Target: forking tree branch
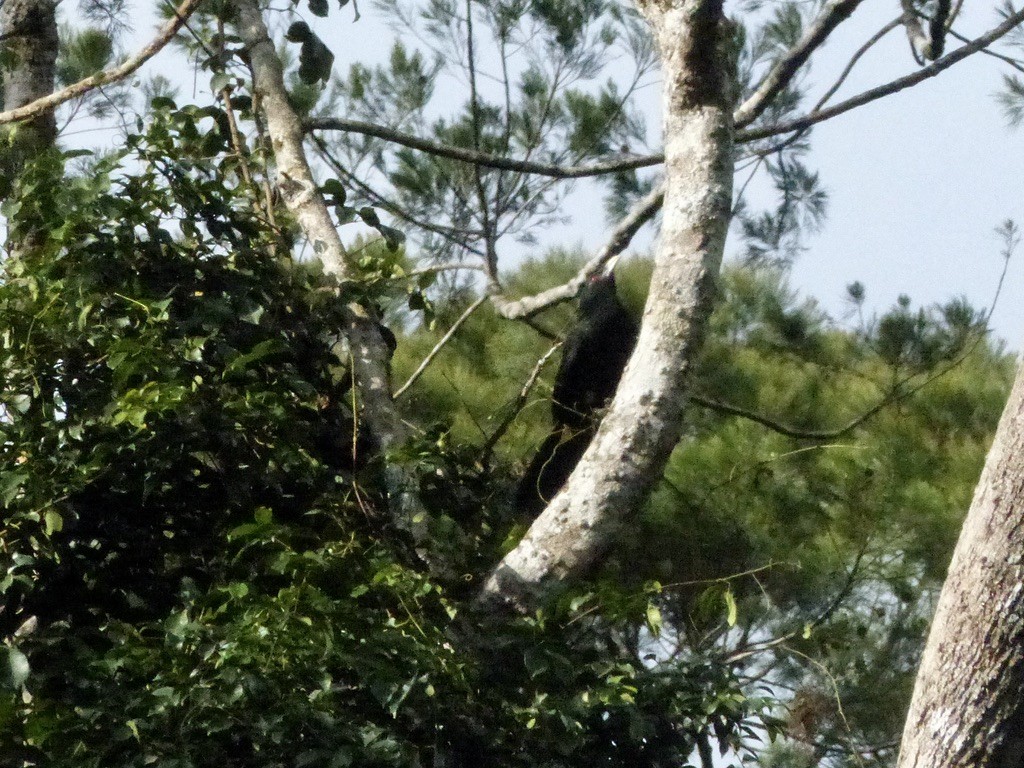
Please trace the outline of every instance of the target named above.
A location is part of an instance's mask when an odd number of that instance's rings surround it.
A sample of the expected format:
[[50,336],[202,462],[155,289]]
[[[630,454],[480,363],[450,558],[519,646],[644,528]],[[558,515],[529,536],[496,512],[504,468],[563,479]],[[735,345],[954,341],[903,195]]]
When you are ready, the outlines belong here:
[[[487,167],[561,179],[582,178],[656,166],[664,163],[664,153],[658,153],[583,165],[560,165],[510,158],[423,139],[417,136],[367,122],[337,118],[315,118],[304,122],[305,131],[336,130],[373,136],[437,156]],[[778,124],[737,131],[735,141],[740,144],[804,129],[874,100],[893,94],[935,75],[1000,39],[1024,20],[1024,10],[1011,15],[1000,25],[918,71],[863,92],[826,110],[817,107],[806,115]],[[737,127],[748,125],[757,115],[748,119],[749,112],[756,111],[759,115],[770,99],[756,98],[758,93],[777,95],[799,70],[790,68],[792,62],[805,63],[809,56],[825,39],[820,32],[834,28],[833,17],[827,10],[815,22],[802,40],[783,56],[755,92],[734,114]],[[810,36],[820,27],[819,34]],[[785,68],[786,78],[781,77]]]
[[[662,154],[576,166],[562,166],[508,158],[428,140],[370,123],[334,118],[317,118],[303,124],[307,131],[333,129],[371,135],[438,156],[494,168],[564,179],[579,178],[656,166],[665,161]],[[897,92],[935,75],[990,45],[1024,21],[1024,9],[1007,18],[1003,23],[919,71],[869,90],[829,108],[822,107],[842,82],[842,76],[808,115],[775,125],[737,131],[736,144],[755,141],[781,134],[805,131],[813,125],[872,101]],[[648,196],[640,200],[614,230],[605,245],[570,281],[532,296],[510,300],[495,292],[491,298],[499,314],[510,319],[528,318],[553,305],[573,298],[587,278],[599,271],[608,260],[625,250],[635,233],[660,210],[664,186],[660,184]],[[732,115],[737,127],[750,124],[787,84],[833,29],[854,10],[861,0],[832,0],[794,47],[779,60],[755,91]],[[869,41],[869,45],[899,23],[893,21]],[[847,66],[845,74],[868,46],[863,46]]]
[[881,98],[898,92],[937,75],[971,55],[984,49],[1010,32],[1024,21],[1024,8],[1009,16],[999,25],[918,71],[863,92],[831,107],[813,111],[805,116],[766,127],[745,130],[737,141],[752,141],[804,129]]
[[771,102],[789,83],[812,54],[838,25],[849,17],[862,0],[829,0],[822,12],[807,29],[799,41],[776,62],[755,91],[733,114],[734,123],[737,128],[742,128],[755,120],[769,106]]

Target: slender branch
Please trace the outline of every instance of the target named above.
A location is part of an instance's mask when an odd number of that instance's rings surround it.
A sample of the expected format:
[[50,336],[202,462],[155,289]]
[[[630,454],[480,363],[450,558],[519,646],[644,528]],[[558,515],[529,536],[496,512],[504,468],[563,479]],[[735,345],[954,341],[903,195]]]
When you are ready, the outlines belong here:
[[1024,9],[1009,16],[999,25],[965,45],[938,59],[931,64],[915,72],[864,92],[831,107],[814,111],[802,117],[757,129],[748,129],[737,134],[736,142],[747,142],[804,129],[886,96],[893,94],[917,84],[938,74],[1003,37],[1024,21]]
[[306,132],[320,130],[336,130],[373,136],[397,144],[438,156],[491,168],[552,177],[561,179],[580,178],[632,170],[659,165],[664,162],[664,154],[657,154],[627,158],[579,166],[563,166],[504,157],[429,140],[368,122],[329,117],[322,117],[306,120],[304,126]]
[[841,73],[833,84],[818,101],[812,111],[817,111],[823,107],[839,89],[848,77],[857,63],[869,50],[889,33],[901,25],[901,17],[896,17],[880,29],[870,38],[853,54]]
[[[991,50],[986,49],[980,52],[988,56],[998,59],[1002,61],[1018,71],[1024,73],[1024,63],[1019,59]],[[960,34],[951,28],[948,32],[949,35],[958,40],[965,43],[970,42],[970,38]]]
[[20,107],[0,113],[0,124],[11,123],[33,118],[66,102],[79,97],[98,87],[122,80],[132,74],[170,42],[202,0],[184,0],[175,10],[174,15],[161,29],[153,40],[121,64],[92,75],[62,89]]
[[491,296],[491,300],[499,314],[508,319],[517,319],[532,316],[544,309],[574,297],[589,277],[597,273],[606,263],[626,249],[637,231],[655,215],[662,205],[664,194],[664,183],[659,183],[649,194],[638,202],[629,213],[614,229],[609,239],[599,252],[583,266],[576,276],[564,284],[546,290],[536,295],[510,300],[498,295]]
[[[664,153],[658,153],[578,166],[542,163],[505,157],[437,142],[368,122],[332,117],[318,117],[304,121],[304,131],[333,130],[363,134],[438,156],[492,168],[561,179],[582,178],[657,166],[664,162]],[[827,110],[821,110],[821,105],[845,79],[856,60],[882,36],[900,24],[902,18],[885,26],[857,52],[838,81],[810,113],[800,118],[766,127],[737,131],[735,143],[745,143],[804,129],[867,103],[905,89],[936,75],[974,53],[981,51],[1024,21],[1024,11],[1019,11],[988,32],[916,72],[864,92]],[[750,124],[793,75],[786,74],[795,63],[797,69],[843,18],[826,13],[821,15],[805,36],[777,65],[758,90],[770,95],[758,98],[756,93],[735,111],[734,120],[738,126]],[[843,0],[844,5],[849,5],[848,16],[856,3],[852,0]]]
[[819,440],[828,440],[840,437],[852,431],[875,415],[888,405],[897,402],[911,393],[901,393],[895,389],[867,411],[859,415],[845,425],[831,430],[805,430],[790,426],[748,409],[699,395],[694,395],[690,398],[693,403],[714,411],[746,419],[759,424],[779,434],[796,439]]
[[393,395],[396,400],[402,396],[422,374],[451,339],[459,329],[469,318],[488,298],[485,294],[474,301],[452,325],[445,334],[423,360],[418,367],[408,379]]
[[467,270],[484,271],[483,265],[478,264],[456,263],[447,263],[443,264],[431,265],[417,268],[408,272],[407,276],[416,276],[447,271]]
[[[500,290],[498,271],[498,257],[495,245],[495,235],[490,214],[490,208],[483,178],[482,165],[473,163],[472,167],[481,220],[485,250],[484,262],[488,285],[495,290]],[[467,65],[470,87],[470,102],[473,137],[473,150],[480,153],[481,126],[474,42],[472,0],[466,0],[466,25]]]
[[737,128],[750,124],[766,109],[774,98],[786,87],[815,50],[825,41],[830,33],[841,23],[850,16],[862,0],[829,0],[819,15],[806,30],[800,40],[778,60],[752,95],[734,112],[733,119]]
[[486,441],[481,449],[481,463],[484,467],[488,466],[492,454],[497,443],[501,440],[525,405],[531,391],[536,384],[545,365],[562,346],[562,342],[557,342],[551,346],[537,362],[530,375],[525,382],[511,408],[510,412]]
[[826,607],[801,630],[792,632],[770,640],[752,643],[736,649],[723,658],[723,662],[727,664],[735,663],[750,656],[756,655],[772,648],[783,645],[809,630],[819,626],[831,617],[839,608],[855,586],[860,567],[866,552],[866,542],[859,551],[847,574],[843,584]]

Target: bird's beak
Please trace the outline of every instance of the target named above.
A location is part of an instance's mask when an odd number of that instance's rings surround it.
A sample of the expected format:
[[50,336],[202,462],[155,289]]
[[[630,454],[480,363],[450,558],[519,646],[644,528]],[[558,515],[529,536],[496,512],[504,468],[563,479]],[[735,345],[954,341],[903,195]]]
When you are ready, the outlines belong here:
[[622,252],[612,257],[606,262],[601,271],[601,274],[606,277],[612,274],[618,261],[622,257]]

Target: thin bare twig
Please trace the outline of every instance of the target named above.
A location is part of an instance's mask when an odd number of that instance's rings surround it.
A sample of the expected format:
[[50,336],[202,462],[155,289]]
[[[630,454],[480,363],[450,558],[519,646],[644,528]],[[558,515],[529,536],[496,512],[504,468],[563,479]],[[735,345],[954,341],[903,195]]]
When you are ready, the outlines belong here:
[[92,75],[62,89],[20,107],[0,113],[0,125],[33,118],[66,102],[79,97],[98,87],[122,80],[132,74],[167,45],[203,0],[185,0],[174,10],[174,16],[166,22],[155,37],[146,45],[119,65]]
[[[1024,63],[1019,59],[987,49],[983,49],[980,53],[998,59],[1002,61],[1018,71],[1024,73]],[[964,36],[952,29],[948,30],[949,35],[961,42],[966,43],[970,42],[970,38]]]
[[393,395],[396,400],[403,395],[422,374],[440,352],[447,344],[459,329],[469,318],[487,299],[487,295],[483,295],[472,303],[452,325],[445,334],[428,354],[409,378]]
[[[482,226],[485,250],[484,259],[485,272],[489,287],[495,290],[500,290],[498,270],[498,257],[495,245],[495,235],[491,218],[489,205],[483,178],[482,166],[474,163],[472,167]],[[472,0],[466,0],[466,24],[467,64],[470,87],[470,101],[474,151],[480,153],[481,127],[479,101],[477,88],[476,63],[474,44]]]
[[459,263],[446,263],[444,264],[430,265],[413,269],[406,274],[409,276],[416,276],[447,271],[467,270],[484,271],[484,266],[479,264]]
[[777,61],[751,96],[734,112],[733,119],[737,128],[750,124],[766,109],[774,98],[786,87],[815,50],[825,41],[830,33],[842,22],[849,17],[862,0],[829,0],[819,15],[806,30],[800,40]]
[[815,105],[812,112],[821,109],[839,89],[848,77],[857,63],[869,50],[889,33],[901,25],[901,17],[896,17],[881,28],[854,53],[836,80]]
[[1024,10],[1020,10],[1006,18],[1002,23],[968,43],[915,72],[882,85],[868,90],[826,109],[815,110],[805,116],[773,125],[738,132],[736,139],[737,143],[757,140],[804,129],[886,96],[896,93],[937,75],[971,55],[982,50],[1010,32],[1024,21]]
[[555,352],[561,348],[563,342],[556,342],[547,351],[537,362],[530,375],[525,382],[511,408],[510,412],[485,442],[481,450],[481,465],[487,467],[496,445],[501,440],[525,405],[531,391],[536,384],[543,369]]
[[823,623],[837,611],[854,587],[866,550],[866,542],[859,550],[854,562],[848,572],[842,586],[826,607],[800,631],[795,631],[770,640],[749,644],[730,653],[723,659],[724,663],[734,663],[750,656],[758,654],[775,647],[781,646]]

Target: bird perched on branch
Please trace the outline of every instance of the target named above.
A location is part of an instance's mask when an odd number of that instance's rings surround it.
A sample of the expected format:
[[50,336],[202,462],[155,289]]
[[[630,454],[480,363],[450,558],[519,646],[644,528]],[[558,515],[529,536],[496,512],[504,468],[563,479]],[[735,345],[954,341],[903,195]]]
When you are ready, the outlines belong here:
[[635,345],[638,329],[636,322],[618,299],[613,271],[614,260],[603,271],[590,278],[579,295],[576,324],[564,341],[562,358],[554,383],[551,409],[554,425],[552,431],[538,450],[519,485],[517,493],[517,509],[532,517],[539,513],[562,487],[588,447],[599,422],[598,413],[613,395]]

